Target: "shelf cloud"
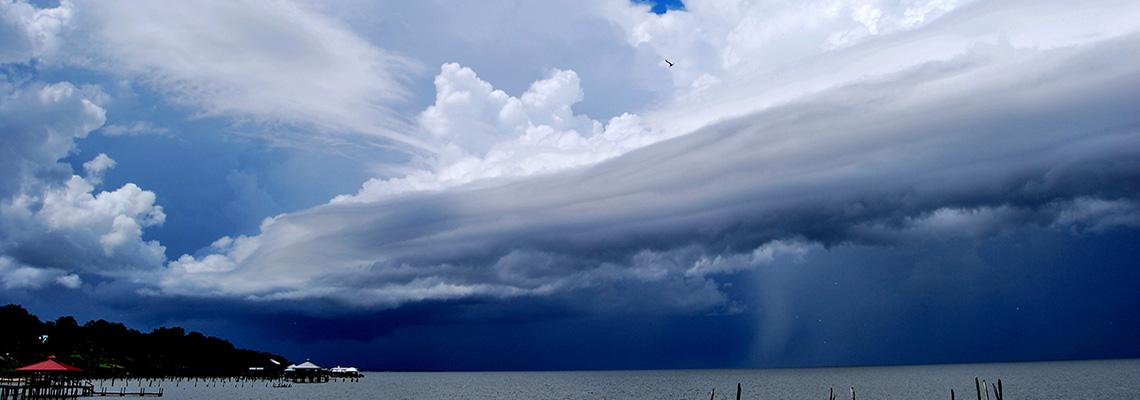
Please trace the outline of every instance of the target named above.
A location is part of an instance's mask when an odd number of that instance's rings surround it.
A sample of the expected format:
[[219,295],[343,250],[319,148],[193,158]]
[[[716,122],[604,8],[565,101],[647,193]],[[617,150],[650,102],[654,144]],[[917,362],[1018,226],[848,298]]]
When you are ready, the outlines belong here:
[[1140,64],[1116,57],[1140,49],[1135,34],[1080,45],[1043,50],[986,44],[956,58],[919,65],[873,79],[820,92],[635,150],[595,165],[527,177],[486,181],[430,191],[412,191],[369,202],[335,203],[266,220],[259,235],[234,238],[231,249],[197,259],[188,256],[173,263],[160,291],[167,294],[233,296],[256,300],[327,298],[363,307],[391,307],[428,300],[538,296],[632,283],[670,290],[679,299],[675,306],[711,309],[729,306],[712,272],[742,267],[775,251],[802,253],[816,246],[896,244],[944,235],[985,237],[1017,226],[1134,226],[1137,209],[1135,188],[1138,152],[1135,84],[1140,80]]

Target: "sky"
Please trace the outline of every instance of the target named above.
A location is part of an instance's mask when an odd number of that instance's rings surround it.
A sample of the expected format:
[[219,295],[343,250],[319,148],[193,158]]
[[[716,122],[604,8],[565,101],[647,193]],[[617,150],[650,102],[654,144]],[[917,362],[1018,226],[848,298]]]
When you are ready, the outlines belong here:
[[380,370],[518,370],[795,367],[1140,357],[1140,58],[1140,4],[1134,1],[838,0],[542,1],[199,1],[174,3],[0,0],[0,303],[19,303],[46,320],[60,316],[121,321],[139,329],[177,325],[287,357]]

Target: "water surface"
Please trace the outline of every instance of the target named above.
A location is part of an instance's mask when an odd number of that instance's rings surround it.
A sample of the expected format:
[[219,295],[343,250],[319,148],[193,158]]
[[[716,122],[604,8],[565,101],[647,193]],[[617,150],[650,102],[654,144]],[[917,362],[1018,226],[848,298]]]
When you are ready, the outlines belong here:
[[333,382],[322,384],[295,384],[290,388],[265,388],[264,383],[214,386],[162,383],[166,399],[389,399],[393,400],[458,399],[526,399],[530,400],[621,399],[708,399],[711,389],[716,388],[717,399],[734,399],[736,383],[742,383],[744,399],[827,399],[828,388],[835,388],[838,399],[850,399],[850,387],[854,385],[858,400],[948,399],[950,389],[956,389],[958,399],[975,400],[974,377],[991,380],[1003,379],[1006,400],[1035,399],[1087,399],[1140,400],[1140,360],[1095,361],[839,368],[723,370],[523,372],[444,372],[432,373],[372,372],[359,382]]

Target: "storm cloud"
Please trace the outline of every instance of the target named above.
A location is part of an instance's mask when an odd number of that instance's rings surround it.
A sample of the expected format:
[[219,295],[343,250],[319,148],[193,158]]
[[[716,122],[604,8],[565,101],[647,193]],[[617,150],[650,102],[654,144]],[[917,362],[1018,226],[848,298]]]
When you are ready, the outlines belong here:
[[986,236],[1021,226],[1052,226],[1083,230],[1135,225],[1140,135],[1137,112],[1140,62],[1119,56],[1140,51],[1140,37],[1127,35],[1080,45],[1044,49],[1018,48],[1002,44],[980,45],[960,57],[922,64],[880,77],[824,91],[636,150],[593,166],[535,177],[493,179],[439,191],[406,193],[370,203],[331,204],[266,220],[259,235],[234,239],[214,255],[174,261],[159,291],[166,294],[238,297],[255,300],[327,298],[359,306],[387,308],[427,300],[537,296],[630,285],[671,292],[670,301],[654,303],[667,308],[732,311],[732,303],[718,285],[716,273],[694,273],[703,262],[762,263],[767,246],[808,248],[863,244],[888,245],[943,236]]
[[620,0],[517,2],[296,1],[154,4],[0,1],[0,300],[22,304],[43,317],[116,318],[141,329],[172,323],[300,359],[317,354],[376,369],[490,369],[736,367],[982,361],[1137,356],[1133,344],[1140,331],[1135,244],[1140,230],[1140,3],[1135,1],[835,0],[691,0],[653,13],[647,2]]

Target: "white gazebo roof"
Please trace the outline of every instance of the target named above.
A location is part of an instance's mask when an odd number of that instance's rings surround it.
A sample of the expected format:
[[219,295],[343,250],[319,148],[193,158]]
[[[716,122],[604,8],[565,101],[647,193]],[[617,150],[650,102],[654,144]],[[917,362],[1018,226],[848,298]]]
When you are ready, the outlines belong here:
[[297,365],[291,366],[290,367],[294,369],[321,369],[323,368],[309,361],[306,361],[302,363]]

